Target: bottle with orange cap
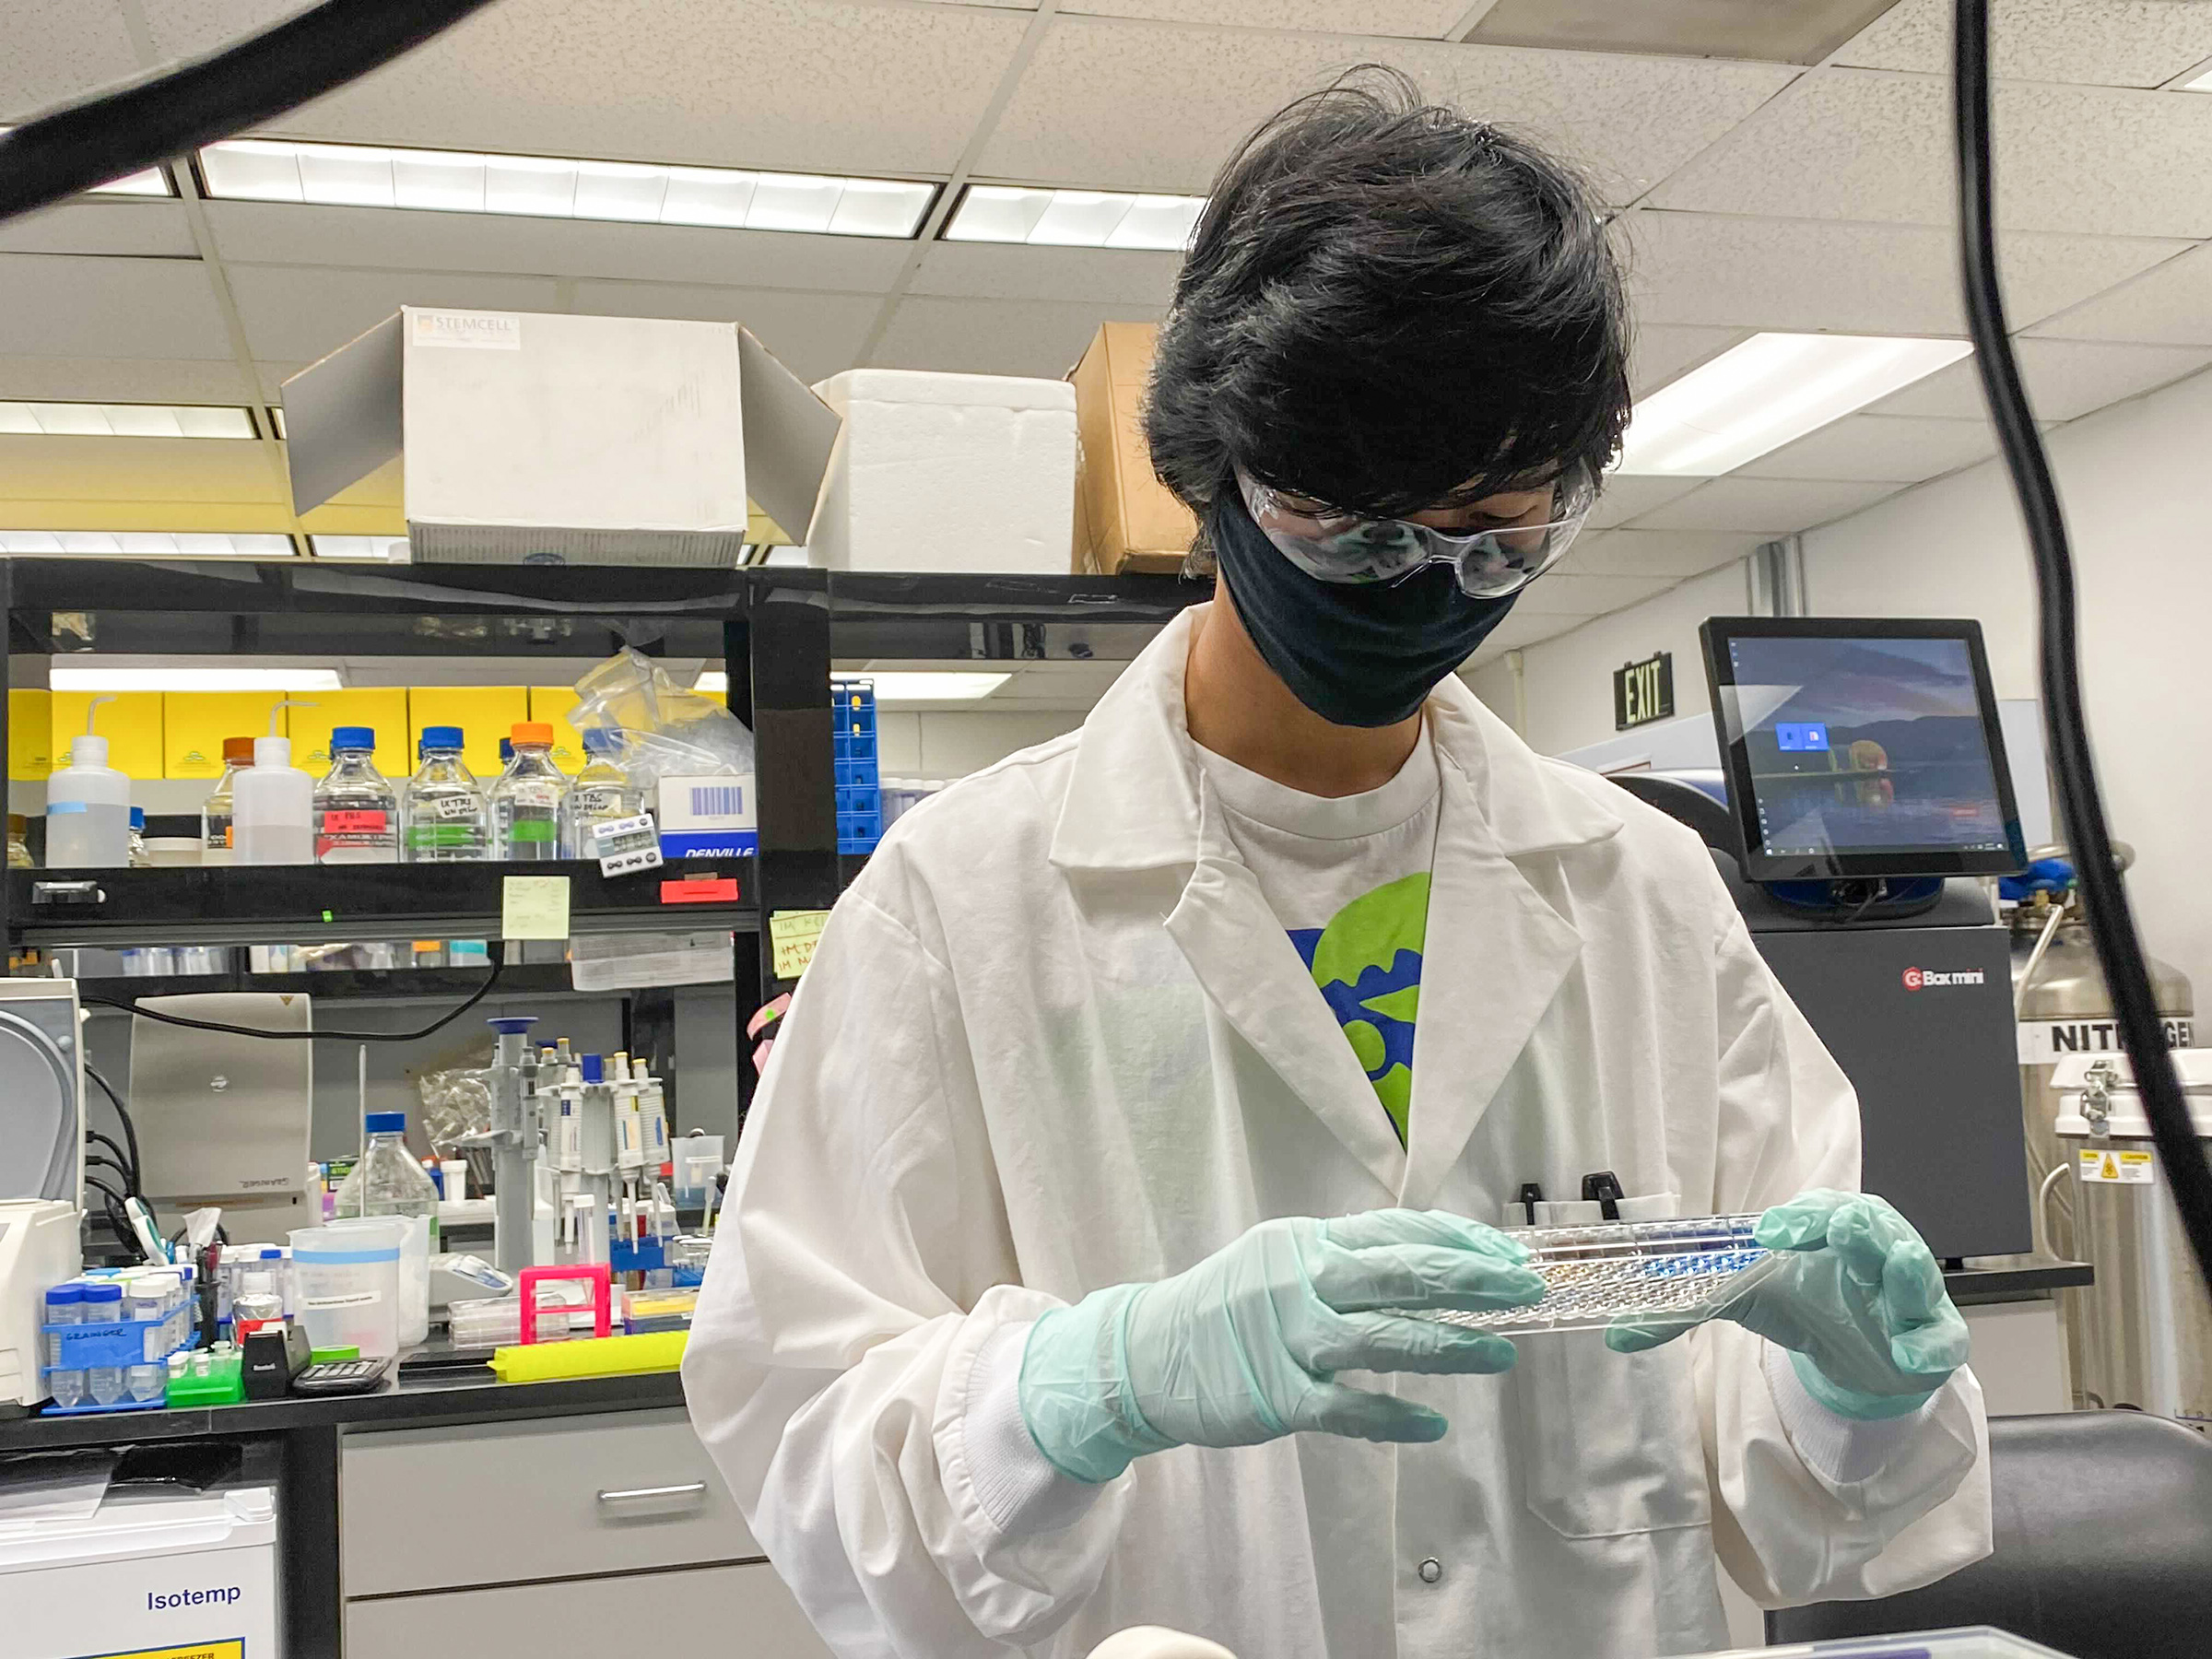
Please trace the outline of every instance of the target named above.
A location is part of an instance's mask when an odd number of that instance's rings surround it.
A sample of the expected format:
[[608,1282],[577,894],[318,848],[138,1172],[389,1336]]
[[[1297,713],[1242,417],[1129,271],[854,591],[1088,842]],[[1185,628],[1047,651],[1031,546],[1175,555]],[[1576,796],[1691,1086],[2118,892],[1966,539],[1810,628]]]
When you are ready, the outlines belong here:
[[511,727],[512,760],[489,794],[495,858],[514,861],[551,860],[559,857],[559,820],[568,782],[550,757],[555,735],[548,723],[522,722]]
[[254,764],[254,738],[250,735],[225,738],[222,745],[223,776],[204,802],[202,811],[203,850],[201,862],[206,865],[232,863],[234,804],[233,783],[239,770]]

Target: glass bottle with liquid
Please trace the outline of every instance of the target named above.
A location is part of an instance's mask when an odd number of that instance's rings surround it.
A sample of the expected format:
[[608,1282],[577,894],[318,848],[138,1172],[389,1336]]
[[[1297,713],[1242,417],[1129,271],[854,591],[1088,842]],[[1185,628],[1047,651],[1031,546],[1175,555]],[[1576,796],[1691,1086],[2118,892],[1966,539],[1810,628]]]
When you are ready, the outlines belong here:
[[559,826],[568,782],[550,757],[554,733],[548,723],[523,722],[512,726],[512,759],[489,794],[495,858],[512,861],[552,860],[560,857]]
[[313,792],[316,862],[326,864],[394,863],[399,857],[397,792],[374,765],[375,733],[371,727],[338,726],[331,733],[332,768]]
[[641,792],[634,787],[618,761],[623,745],[620,733],[594,727],[581,733],[586,763],[573,781],[562,806],[560,840],[563,857],[586,860],[601,855],[592,832],[596,824],[637,816],[643,811]]
[[201,815],[203,865],[230,864],[233,859],[233,830],[235,812],[234,782],[241,769],[251,767],[254,761],[254,739],[249,736],[225,738],[222,748],[223,772],[214,790],[204,801]]
[[486,795],[464,760],[465,732],[456,725],[425,726],[418,743],[419,769],[406,786],[405,854],[407,863],[479,861],[488,857],[488,810]]

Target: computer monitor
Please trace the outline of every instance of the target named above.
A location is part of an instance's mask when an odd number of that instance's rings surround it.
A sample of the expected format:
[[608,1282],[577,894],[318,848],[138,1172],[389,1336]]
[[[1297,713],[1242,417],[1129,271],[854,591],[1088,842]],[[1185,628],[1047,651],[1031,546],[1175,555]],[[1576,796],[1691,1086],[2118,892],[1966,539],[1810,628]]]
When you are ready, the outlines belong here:
[[2024,868],[2026,856],[1979,624],[1971,620],[1716,618],[1702,625],[1701,638],[1730,803],[1743,838],[1745,877],[1763,882],[2004,874]]

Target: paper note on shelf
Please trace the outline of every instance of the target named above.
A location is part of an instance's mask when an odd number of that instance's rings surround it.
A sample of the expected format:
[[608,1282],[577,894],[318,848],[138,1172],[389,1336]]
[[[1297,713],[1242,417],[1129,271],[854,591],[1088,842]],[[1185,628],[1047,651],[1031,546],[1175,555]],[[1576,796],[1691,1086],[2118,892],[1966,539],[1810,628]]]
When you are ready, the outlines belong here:
[[567,876],[507,876],[502,882],[502,938],[513,940],[567,940],[570,933],[571,881]]
[[824,910],[775,912],[770,919],[773,975],[779,979],[797,979],[809,964],[830,913]]
[[650,933],[595,935],[575,939],[571,946],[571,969],[572,987],[580,991],[601,991],[729,982],[734,979],[733,939],[729,930],[691,933]]

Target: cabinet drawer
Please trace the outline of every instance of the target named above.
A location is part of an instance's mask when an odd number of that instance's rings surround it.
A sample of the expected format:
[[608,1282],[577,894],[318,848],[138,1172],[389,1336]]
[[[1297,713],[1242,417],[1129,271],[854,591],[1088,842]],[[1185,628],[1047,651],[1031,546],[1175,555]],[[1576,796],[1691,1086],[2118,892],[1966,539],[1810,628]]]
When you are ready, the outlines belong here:
[[661,1567],[759,1559],[762,1555],[681,1410],[614,1413],[435,1429],[352,1432],[344,1440],[340,1507],[345,1594],[354,1596],[570,1577]]
[[551,1583],[402,1596],[352,1603],[346,1609],[345,1659],[482,1659],[488,1654],[529,1655],[529,1659],[596,1659],[641,1651],[665,1654],[711,1653],[718,1659],[833,1659],[783,1584],[766,1562]]

